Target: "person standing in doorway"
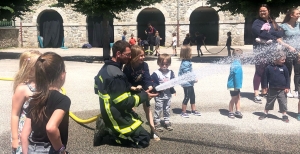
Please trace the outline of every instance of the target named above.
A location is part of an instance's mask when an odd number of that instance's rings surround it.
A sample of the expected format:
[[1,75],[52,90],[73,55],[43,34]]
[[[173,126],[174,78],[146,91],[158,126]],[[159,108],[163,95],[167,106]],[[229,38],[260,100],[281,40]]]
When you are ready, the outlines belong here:
[[197,42],[195,42],[197,45],[197,49],[198,57],[200,57],[200,52],[202,57],[203,55],[203,54],[201,50],[201,46],[203,45],[205,39],[204,35],[199,33],[200,32],[196,32],[195,35],[196,36],[195,41]]
[[[151,24],[150,22],[148,25],[148,27],[145,31],[145,33],[147,36],[147,40],[150,46],[150,55],[154,54],[153,53],[153,48],[155,41],[154,39],[156,31],[157,31]],[[148,52],[147,50],[146,52]]]

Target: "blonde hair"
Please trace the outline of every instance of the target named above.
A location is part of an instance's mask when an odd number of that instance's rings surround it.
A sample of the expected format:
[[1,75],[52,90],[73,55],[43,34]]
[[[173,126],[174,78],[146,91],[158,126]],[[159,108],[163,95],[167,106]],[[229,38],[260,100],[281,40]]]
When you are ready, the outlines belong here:
[[14,78],[13,91],[15,91],[15,90],[20,83],[26,83],[24,82],[34,81],[35,77],[34,72],[34,66],[36,62],[37,58],[42,54],[39,51],[35,50],[28,50],[30,51],[26,51],[21,54],[19,60],[19,69],[17,73]]
[[184,44],[181,48],[180,53],[180,58],[183,59],[191,59],[192,57],[191,48],[189,46],[185,45]]
[[138,65],[137,60],[138,62],[139,58],[140,54],[144,53],[144,51],[142,47],[137,45],[133,45],[131,48],[131,60],[129,62],[132,67],[134,67]]
[[165,53],[161,54],[160,54],[157,60],[157,63],[159,66],[162,65],[165,60],[166,60],[168,65],[171,65],[171,56],[169,54]]
[[232,53],[233,56],[239,56],[243,54],[243,50],[239,49],[241,48],[238,48],[234,49],[234,51]]

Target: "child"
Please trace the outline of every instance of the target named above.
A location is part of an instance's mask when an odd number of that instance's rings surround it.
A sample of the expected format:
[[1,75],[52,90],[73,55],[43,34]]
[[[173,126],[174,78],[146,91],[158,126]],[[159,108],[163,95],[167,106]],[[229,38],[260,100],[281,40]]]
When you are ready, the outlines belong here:
[[183,42],[183,45],[190,45],[191,42],[190,35],[191,34],[187,33],[185,38]]
[[136,39],[135,39],[133,34],[131,34],[131,37],[129,41],[129,44],[132,46],[136,44]]
[[[229,105],[229,112],[228,116],[229,118],[233,118],[237,117],[238,118],[242,118],[243,116],[240,111],[240,89],[242,88],[243,72],[241,64],[241,61],[237,58],[244,52],[240,49],[235,49],[232,54],[235,59],[231,65],[230,69],[230,73],[228,79],[227,86],[228,90],[230,90],[231,99]],[[236,112],[234,113],[233,114],[233,110],[234,104],[236,108]]]
[[[259,38],[254,39],[257,40],[255,41],[259,43],[270,44],[274,41],[270,40],[267,40],[257,37]],[[261,30],[266,31],[268,31],[268,33],[271,27],[269,23],[266,23],[262,25]]]
[[[160,92],[159,96],[155,97],[155,106],[154,123],[155,129],[160,132],[163,131],[160,120],[161,114],[163,110],[164,124],[167,130],[172,131],[173,129],[169,120],[170,116],[170,106],[172,95],[176,93],[174,87],[170,88]],[[154,72],[150,77],[154,80],[152,81],[158,85],[168,81],[174,78],[175,78],[174,72],[173,71],[168,69],[168,68],[171,64],[171,57],[167,54],[165,53],[158,56],[157,63],[158,64],[160,68]]]
[[201,46],[203,45],[203,42],[205,39],[204,35],[199,33],[200,32],[196,32],[195,35],[196,36],[195,40],[197,45],[197,49],[198,57],[200,57],[200,52],[201,54],[202,57],[203,55],[203,54],[201,50]]
[[141,38],[138,38],[137,41],[139,46],[144,47],[142,46],[142,42]]
[[[63,61],[62,57],[55,53],[51,52],[46,52],[40,56],[35,64],[35,77],[36,93],[32,97],[32,99],[29,104],[28,111],[26,115],[26,119],[23,130],[21,136],[22,146],[23,154],[32,153],[66,153],[65,148],[68,140],[69,112],[71,102],[69,98],[59,92],[65,81],[66,74],[64,61]],[[28,141],[29,134],[30,136]]]
[[286,93],[289,92],[290,86],[290,82],[289,73],[287,68],[284,64],[286,57],[285,53],[282,51],[278,51],[275,55],[275,59],[274,64],[272,64],[268,65],[265,69],[263,87],[267,87],[269,85],[268,93],[267,98],[267,102],[265,106],[265,109],[264,114],[259,117],[259,121],[264,119],[268,116],[268,112],[269,110],[273,110],[274,104],[277,98],[279,105],[280,111],[282,114],[282,120],[287,123],[289,122],[288,116],[286,115],[287,107],[287,97]]
[[[149,90],[151,91],[155,85],[152,81],[151,77],[150,76],[148,64],[144,61],[145,55],[144,51],[140,46],[136,45],[135,45],[131,47],[131,59],[129,63],[124,66],[123,71],[126,76],[127,76],[129,83],[133,86],[130,90],[140,90],[139,85],[143,86],[142,87],[142,90]],[[152,113],[150,109],[150,102],[148,101],[145,103],[143,103],[143,107],[146,114],[147,121],[148,121],[150,126],[151,132],[151,136],[154,140],[159,141],[160,139],[155,130],[154,126]]]
[[122,41],[126,41],[126,37],[127,31],[123,31]]
[[34,79],[35,81],[34,70],[34,65],[36,61],[41,54],[39,51],[29,50],[31,51],[26,51],[21,54],[20,59],[19,66],[19,70],[16,75],[14,79],[14,83],[13,88],[14,93],[12,99],[11,123],[12,149],[13,153],[19,154],[23,152],[22,151],[20,139],[21,134],[24,124],[26,118],[26,114],[25,109],[27,108],[32,95],[35,90],[35,86]]
[[173,55],[171,56],[177,56],[176,45],[177,47],[177,40],[176,33],[173,33],[172,36],[173,36],[172,40],[172,44],[171,44],[173,51]]
[[[194,115],[198,116],[202,115],[197,111],[195,105],[195,100],[194,83],[198,82],[195,79],[194,81],[190,81],[180,85],[184,88],[184,97],[182,105],[182,111],[181,116],[185,118],[189,118],[189,116],[186,112],[186,109],[188,101],[190,100],[191,108],[192,112],[190,112]],[[180,57],[182,60],[179,71],[179,75],[177,76],[180,76],[184,74],[192,71],[191,54],[192,56],[191,48],[188,46],[183,46],[181,49],[180,53]]]
[[231,37],[231,32],[227,32],[227,36],[228,36],[226,43],[227,48],[228,52],[228,57],[232,56],[231,55],[231,50],[235,50],[232,48],[231,47],[232,40]]
[[159,48],[160,46],[160,42],[162,39],[161,37],[160,39],[159,33],[160,32],[156,31],[155,36],[155,46],[156,44],[155,49],[155,53],[156,51],[155,56],[159,56],[160,54]]

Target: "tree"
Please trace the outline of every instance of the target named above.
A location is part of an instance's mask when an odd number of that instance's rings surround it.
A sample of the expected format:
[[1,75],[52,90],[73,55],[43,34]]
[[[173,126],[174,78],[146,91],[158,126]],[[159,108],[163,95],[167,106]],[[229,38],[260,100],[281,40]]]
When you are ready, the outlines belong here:
[[40,2],[38,1],[40,0],[1,0],[0,7],[0,20],[6,19],[7,20],[13,20],[17,17],[22,18],[22,17],[25,13],[26,12],[31,11],[30,8],[32,6]]
[[127,9],[133,10],[141,8],[142,6],[146,6],[163,1],[161,0],[74,0],[59,0],[57,4],[54,5],[62,7],[66,4],[71,4],[72,8],[76,11],[88,16],[93,17],[102,17],[103,19],[102,23],[104,28],[103,41],[103,58],[105,59],[109,58],[110,49],[109,45],[108,22],[109,20],[114,18],[118,18],[117,15],[121,12],[129,10]]
[[253,22],[258,15],[258,11],[261,4],[266,4],[270,7],[271,13],[271,17],[274,19],[280,15],[280,13],[286,13],[287,10],[291,8],[300,6],[300,1],[296,0],[207,0],[207,4],[213,7],[217,7],[220,9],[216,11],[228,11],[232,13],[232,15],[238,14],[242,14],[245,18],[245,32],[244,36],[245,44],[252,44],[253,39],[252,38],[252,33],[251,26]]
[[274,18],[278,17],[281,13],[286,13],[287,10],[293,7],[297,7],[300,6],[300,1],[296,0],[208,0],[207,3],[208,4],[213,7],[217,7],[220,9],[217,11],[228,11],[232,13],[233,15],[236,14],[243,14],[245,18],[250,17],[256,17],[258,14],[258,10],[260,5],[263,4],[267,4],[270,8],[271,12],[271,16]]

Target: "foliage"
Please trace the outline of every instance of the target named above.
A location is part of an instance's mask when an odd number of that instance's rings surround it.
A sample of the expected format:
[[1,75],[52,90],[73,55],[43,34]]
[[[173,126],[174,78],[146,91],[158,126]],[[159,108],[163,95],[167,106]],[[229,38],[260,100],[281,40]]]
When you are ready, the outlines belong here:
[[55,6],[63,6],[66,4],[71,4],[75,11],[79,12],[85,15],[92,16],[101,16],[109,19],[113,18],[117,18],[117,16],[116,15],[129,9],[133,10],[141,8],[141,6],[148,6],[155,3],[161,2],[163,0],[75,0],[77,1],[71,0],[58,0],[58,2]]
[[21,16],[25,14],[25,12],[31,11],[30,7],[40,2],[38,1],[40,0],[1,0],[0,7],[0,20],[6,19],[7,20],[13,20],[17,17],[23,18]]
[[252,17],[252,18],[258,15],[258,10],[261,4],[267,4],[270,8],[272,17],[278,17],[280,13],[286,13],[287,10],[293,7],[297,7],[300,6],[300,1],[298,0],[208,0],[207,3],[208,4],[213,7],[217,7],[220,9],[217,11],[228,11],[232,13],[233,14],[243,14],[245,18],[246,17]]

